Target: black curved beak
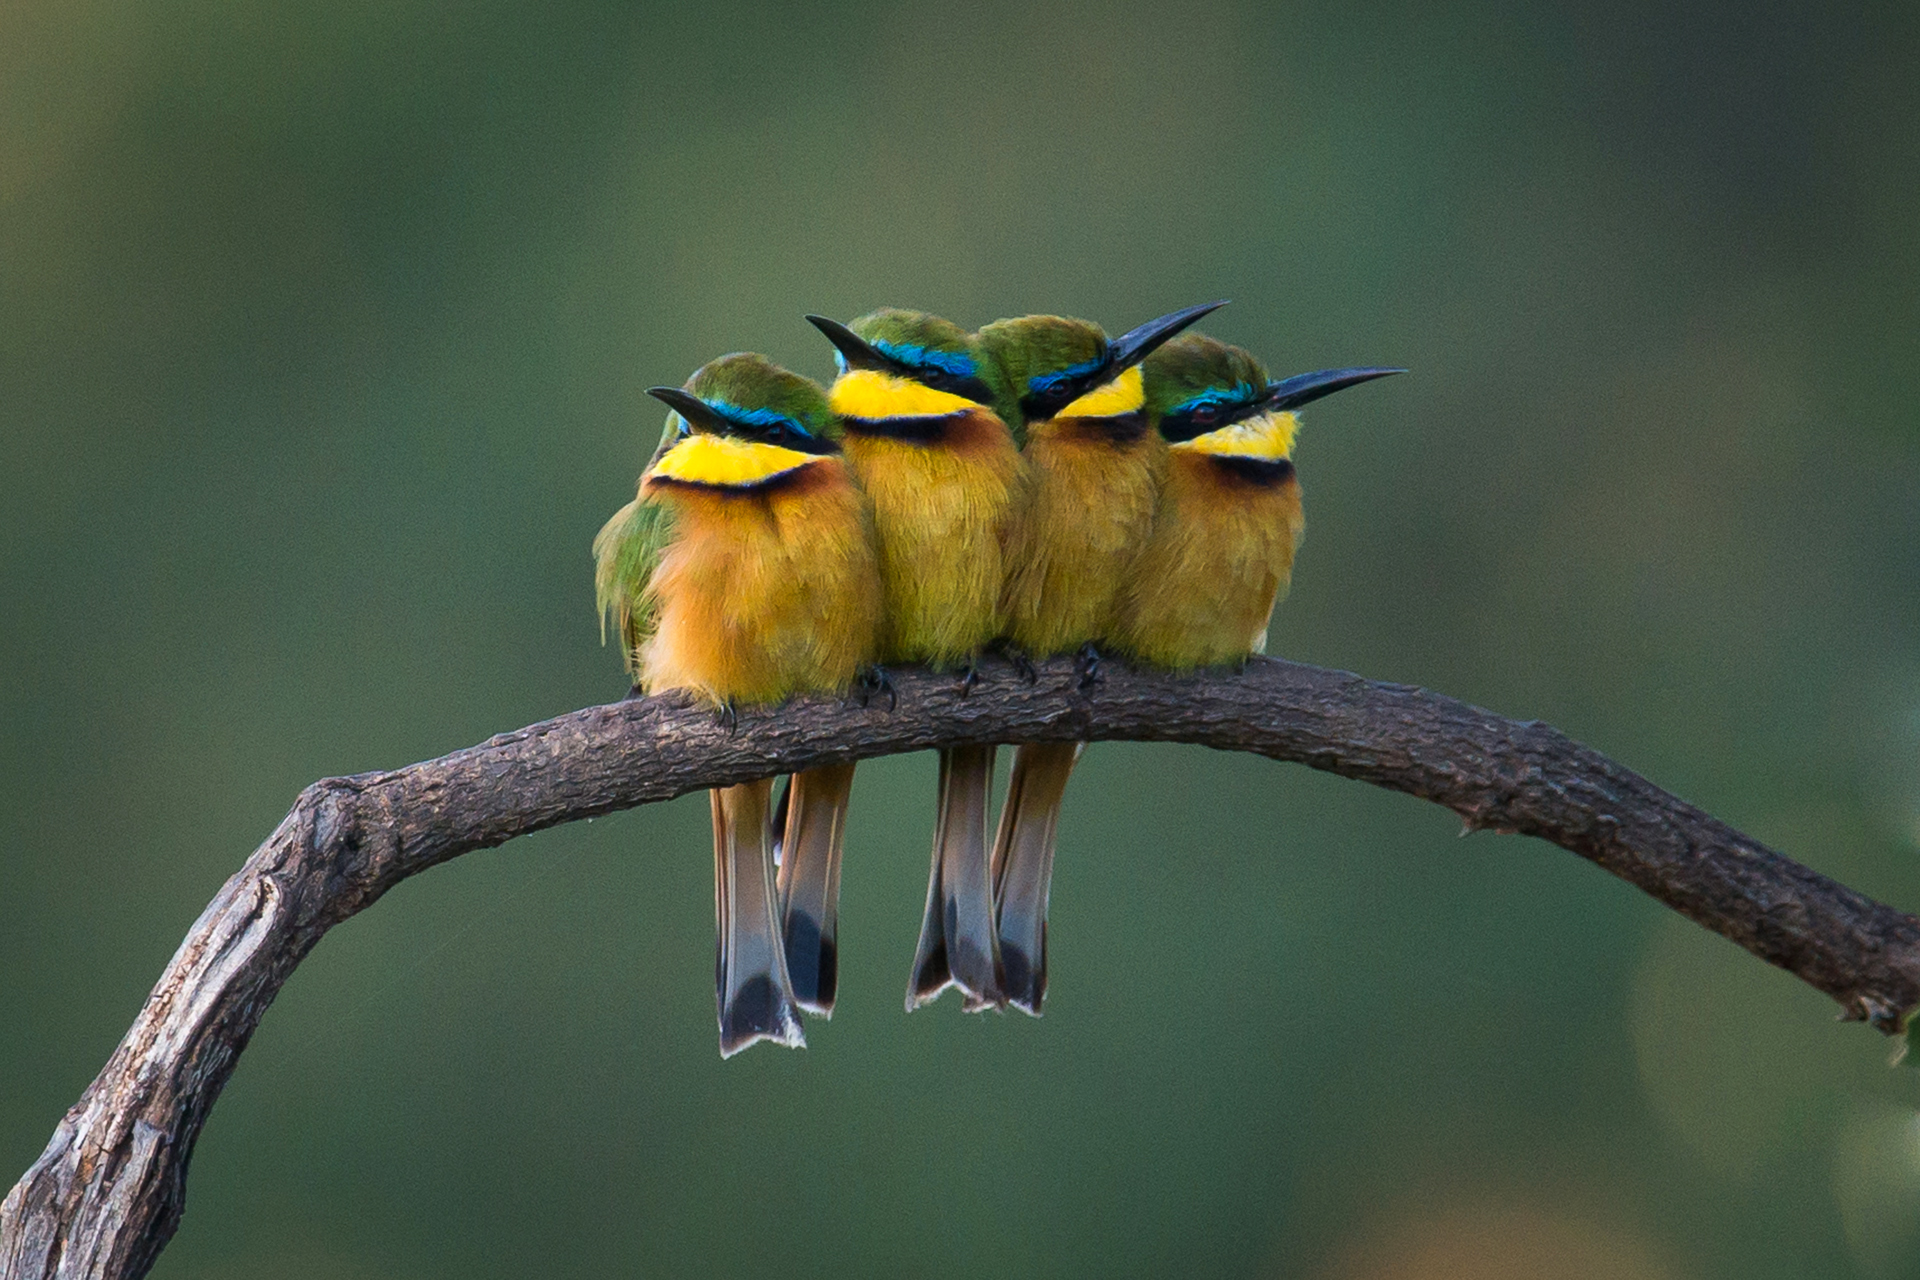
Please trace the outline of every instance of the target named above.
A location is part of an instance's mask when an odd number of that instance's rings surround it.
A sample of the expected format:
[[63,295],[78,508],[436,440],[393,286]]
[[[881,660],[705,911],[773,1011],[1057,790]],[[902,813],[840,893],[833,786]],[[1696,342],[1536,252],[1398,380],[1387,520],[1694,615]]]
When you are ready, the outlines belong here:
[[1226,299],[1173,312],[1138,326],[1110,342],[1110,361],[1104,373],[1108,379],[1143,360],[1159,347],[1196,321],[1228,304]]
[[1402,368],[1363,367],[1333,369],[1297,375],[1271,383],[1261,402],[1263,409],[1290,410],[1350,387],[1379,378],[1408,372]]
[[822,333],[840,354],[848,369],[862,369],[884,372],[898,376],[913,376],[916,371],[892,359],[874,347],[841,323],[819,315],[809,314],[804,318]]
[[717,434],[726,434],[730,424],[703,401],[683,389],[664,386],[647,388],[647,394],[663,402],[677,412],[692,426]]

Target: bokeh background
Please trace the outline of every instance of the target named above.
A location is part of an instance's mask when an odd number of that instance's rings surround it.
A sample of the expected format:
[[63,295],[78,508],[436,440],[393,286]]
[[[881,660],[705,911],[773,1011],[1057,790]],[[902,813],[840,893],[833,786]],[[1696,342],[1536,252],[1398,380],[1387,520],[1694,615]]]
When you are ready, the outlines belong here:
[[[1085,314],[1116,328],[1214,296],[1235,299],[1211,327],[1282,370],[1396,361],[1417,372],[1315,408],[1300,450],[1312,529],[1271,649],[1547,719],[1813,866],[1907,909],[1920,905],[1920,18],[1911,4],[1000,4],[974,8],[359,0],[7,0],[0,45],[0,1186],[26,1167],[117,1041],[193,917],[311,779],[422,759],[626,691],[592,616],[588,541],[630,491],[663,412],[641,393],[728,349],[753,348],[821,376],[828,351],[799,316],[916,304],[973,324],[1034,309]],[[847,857],[841,1011],[802,1052],[715,1056],[706,801],[696,796],[480,852],[407,884],[324,941],[268,1015],[198,1147],[185,1224],[155,1276],[337,1278],[743,1274],[1694,1278],[1920,1275],[1920,1073],[1888,1070],[1888,1045],[1812,993],[1555,847],[1458,830],[1445,811],[1306,770],[1188,748],[1099,746],[1070,793],[1054,898],[1052,991],[1045,1020],[900,1009],[924,888],[934,763],[923,755],[863,767]]]

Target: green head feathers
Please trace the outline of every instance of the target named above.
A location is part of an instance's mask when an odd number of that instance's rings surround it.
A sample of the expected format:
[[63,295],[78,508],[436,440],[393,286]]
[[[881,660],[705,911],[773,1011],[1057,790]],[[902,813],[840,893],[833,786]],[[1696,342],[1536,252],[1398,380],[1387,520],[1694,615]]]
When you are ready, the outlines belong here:
[[[1055,411],[1077,397],[1079,384],[1104,371],[1109,360],[1110,342],[1102,326],[1089,321],[1052,315],[1034,315],[997,321],[981,328],[976,341],[999,371],[1004,398],[998,409],[1010,426],[1021,430],[1027,422],[1053,416],[1044,410],[1050,403]],[[1037,413],[1029,412],[1029,406],[1043,410]]]
[[1264,365],[1244,349],[1198,333],[1186,333],[1165,344],[1143,362],[1145,407],[1150,419],[1165,431],[1178,431],[1197,410],[1205,422],[1230,420],[1226,415],[1244,409],[1250,411],[1266,395],[1270,380]]
[[955,323],[930,313],[896,308],[881,308],[854,320],[847,328],[883,354],[904,365],[953,373],[975,373],[978,369],[970,367],[976,360],[973,338]]
[[755,440],[806,453],[835,453],[842,434],[841,424],[829,407],[826,392],[817,382],[780,367],[762,355],[736,352],[706,363],[690,377],[683,388],[652,387],[648,393],[672,407],[661,447],[663,451],[681,436],[697,432]]
[[1054,417],[1082,396],[1121,376],[1190,324],[1225,303],[1217,303],[1184,309],[1155,319],[1111,340],[1100,326],[1087,321],[1052,315],[1038,315],[1000,321],[983,328],[978,336],[980,345],[1000,368],[1007,387],[1009,423],[1018,427]]
[[845,325],[814,314],[806,317],[834,346],[840,371],[868,370],[906,379],[992,408],[1004,397],[997,368],[980,354],[974,338],[951,321],[923,312],[884,307]]

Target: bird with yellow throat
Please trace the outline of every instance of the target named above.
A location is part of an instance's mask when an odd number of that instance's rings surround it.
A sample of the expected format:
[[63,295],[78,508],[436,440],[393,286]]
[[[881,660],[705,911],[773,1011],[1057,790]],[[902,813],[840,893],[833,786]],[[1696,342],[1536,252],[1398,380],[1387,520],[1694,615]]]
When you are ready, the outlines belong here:
[[[1151,528],[1166,452],[1146,413],[1140,362],[1191,324],[1225,303],[1211,303],[1163,315],[1111,340],[1098,324],[1050,314],[998,321],[978,331],[980,350],[999,368],[1007,397],[1004,412],[1023,439],[1032,492],[1014,528],[1002,601],[1004,638],[1022,656],[1040,658],[1083,650],[1090,678],[1098,644],[1110,634],[1129,570]],[[1008,1002],[1037,1017],[1047,982],[1046,929],[1057,821],[1066,786],[1084,743],[1030,743],[1018,745],[993,851],[996,923]]]
[[[734,354],[703,365],[682,388],[649,389],[673,410],[634,500],[611,518],[594,541],[598,604],[614,621],[636,683],[649,694],[683,689],[730,714],[736,705],[777,703],[800,692],[845,692],[876,656],[883,604],[870,509],[841,456],[841,428],[820,385],[751,354]],[[781,918],[782,898],[814,908],[837,885],[838,844],[851,770],[831,767],[794,775],[784,860],[775,882],[771,778],[712,791],[716,883],[718,1020],[723,1058],[763,1038],[796,1047],[805,1043],[790,971],[807,968],[805,952],[791,969],[785,944]]]
[[1329,369],[1273,381],[1249,352],[1200,334],[1186,334],[1165,345],[1142,365],[1147,411],[1167,445],[1167,465],[1151,533],[1135,562],[1110,640],[1123,654],[1145,663],[1178,671],[1239,663],[1265,648],[1270,615],[1289,585],[1294,557],[1304,530],[1301,490],[1293,458],[1301,407],[1334,392],[1405,370],[1375,367]]
[[[882,661],[919,663],[972,673],[978,654],[1001,633],[1006,544],[1026,497],[1026,469],[1011,429],[992,407],[1003,398],[995,367],[956,324],[922,312],[883,308],[846,325],[818,316],[806,317],[834,344],[840,369],[829,399],[844,426],[847,463],[871,499],[887,615]],[[995,935],[987,825],[994,756],[992,746],[962,746],[941,750],[936,825],[926,909],[907,994],[909,1011],[957,985],[973,1009],[1003,1004],[1001,963]]]

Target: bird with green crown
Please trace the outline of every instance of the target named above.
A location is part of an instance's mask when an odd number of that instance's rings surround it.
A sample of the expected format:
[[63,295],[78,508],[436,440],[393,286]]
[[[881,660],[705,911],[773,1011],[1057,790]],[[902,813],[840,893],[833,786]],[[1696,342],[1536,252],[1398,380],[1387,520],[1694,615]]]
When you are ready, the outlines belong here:
[[[1109,636],[1131,564],[1151,529],[1166,448],[1145,414],[1140,362],[1192,323],[1224,304],[1212,303],[1159,316],[1112,340],[1092,322],[1047,314],[998,321],[979,330],[976,344],[999,369],[1006,390],[1002,414],[1023,438],[1032,489],[1010,542],[1002,603],[1004,639],[1023,658],[1083,651],[1090,679],[1098,642]],[[1033,1015],[1040,1014],[1047,981],[1046,929],[1057,821],[1066,786],[1084,743],[1030,743],[1017,746],[992,856],[997,934],[1009,1003]]]
[[[612,517],[594,540],[597,593],[603,618],[612,618],[637,685],[648,694],[683,689],[730,714],[736,705],[777,703],[799,692],[845,692],[876,657],[884,605],[870,507],[848,471],[840,425],[821,386],[753,354],[733,354],[703,365],[682,388],[650,388],[672,411],[634,500]],[[771,779],[712,790],[716,883],[718,1021],[723,1058],[763,1038],[795,1047],[805,1044],[792,974],[796,973],[815,1007],[831,1008],[834,934],[831,898],[837,889],[840,834],[852,772],[848,765],[796,773],[790,786],[783,861],[776,882]]]
[[[883,308],[846,325],[818,316],[807,317],[836,348],[839,372],[830,392],[830,405],[843,421],[846,462],[872,501],[887,624],[881,648],[884,662],[919,662],[972,675],[978,654],[1001,633],[1007,543],[1027,495],[1026,469],[1012,431],[993,407],[1005,399],[995,363],[983,358],[970,335],[949,321],[921,312]],[[956,985],[972,1009],[1003,1004],[1001,963],[995,935],[987,825],[994,756],[993,747],[964,746],[940,751],[938,798],[927,903],[906,999],[909,1011]]]
[[1152,529],[1134,565],[1110,641],[1122,653],[1141,662],[1178,671],[1237,663],[1264,649],[1270,614],[1290,583],[1293,559],[1304,530],[1301,491],[1291,454],[1300,424],[1298,409],[1314,400],[1403,369],[1369,367],[1322,370],[1275,381],[1248,351],[1191,332],[1163,346],[1142,365],[1147,411],[1167,445],[1167,464]]

